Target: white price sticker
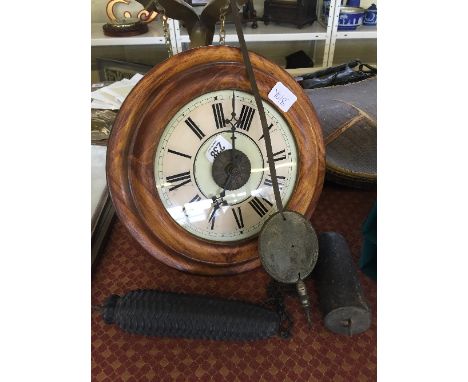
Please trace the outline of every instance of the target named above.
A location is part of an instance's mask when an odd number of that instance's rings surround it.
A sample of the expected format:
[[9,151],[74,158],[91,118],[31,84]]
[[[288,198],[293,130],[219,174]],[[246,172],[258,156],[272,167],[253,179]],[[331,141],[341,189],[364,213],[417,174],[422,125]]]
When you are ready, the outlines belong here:
[[212,164],[217,155],[218,155],[223,151],[231,149],[232,147],[231,143],[222,136],[218,135],[213,141],[210,145],[205,154],[209,162]]
[[268,95],[268,98],[274,102],[283,112],[287,112],[293,104],[297,101],[297,97],[285,86],[281,82],[277,82]]

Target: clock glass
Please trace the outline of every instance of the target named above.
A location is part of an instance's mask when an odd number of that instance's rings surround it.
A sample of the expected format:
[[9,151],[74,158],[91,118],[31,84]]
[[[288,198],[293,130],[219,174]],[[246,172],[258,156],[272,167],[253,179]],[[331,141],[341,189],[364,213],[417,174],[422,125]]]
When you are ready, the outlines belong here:
[[[222,243],[244,240],[258,234],[266,220],[276,209],[271,176],[269,170],[263,133],[260,120],[253,95],[237,90],[223,90],[204,94],[182,107],[164,129],[155,154],[154,171],[157,191],[164,207],[177,224],[196,237]],[[276,171],[282,200],[285,205],[294,191],[298,168],[298,155],[295,141],[288,124],[275,108],[263,101],[272,143]]]

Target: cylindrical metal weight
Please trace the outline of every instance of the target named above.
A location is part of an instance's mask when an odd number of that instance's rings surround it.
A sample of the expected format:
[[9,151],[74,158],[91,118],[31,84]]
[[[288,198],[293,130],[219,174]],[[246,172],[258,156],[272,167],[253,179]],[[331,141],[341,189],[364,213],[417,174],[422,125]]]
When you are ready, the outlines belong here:
[[353,335],[365,332],[371,325],[371,313],[368,305],[364,297],[357,273],[356,268],[346,241],[342,235],[334,232],[327,232],[319,235],[319,254],[317,264],[313,273],[318,293],[320,307],[324,316],[325,327],[336,333],[346,335]]

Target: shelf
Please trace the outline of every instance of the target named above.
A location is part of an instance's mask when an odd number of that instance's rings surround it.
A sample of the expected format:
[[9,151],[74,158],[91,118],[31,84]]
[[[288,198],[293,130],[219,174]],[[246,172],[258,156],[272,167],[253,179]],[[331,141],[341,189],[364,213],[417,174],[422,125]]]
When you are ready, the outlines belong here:
[[[259,20],[257,29],[253,29],[251,21],[243,26],[245,41],[253,43],[286,42],[286,47],[291,42],[306,42],[321,41],[320,48],[323,44],[323,59],[321,63],[323,67],[333,66],[333,59],[336,41],[349,40],[377,40],[377,27],[363,25],[352,31],[337,31],[338,16],[330,14],[325,24],[325,20],[317,20],[312,24],[299,29],[293,25],[272,23],[265,25],[263,21]],[[105,36],[102,29],[103,23],[92,23],[91,47],[106,46],[132,46],[161,45],[165,44],[161,23],[152,22],[148,25],[149,31],[142,35],[130,37],[113,37]],[[171,38],[171,46],[174,53],[180,52],[187,48],[181,45],[190,43],[188,33],[177,20],[169,20],[169,31]],[[228,23],[226,27],[226,43],[235,45],[239,42],[234,24]],[[340,0],[330,0],[336,15],[340,5]],[[219,25],[217,25],[214,35],[213,44],[219,43]],[[344,45],[354,45],[350,43]]]
[[377,37],[377,26],[370,26],[362,25],[355,30],[353,31],[339,31],[338,29],[336,36],[337,39],[376,39]]
[[[263,22],[258,22],[258,28],[254,30],[251,26],[251,23],[244,27],[244,37],[247,42],[262,42],[285,41],[298,41],[321,40],[326,40],[327,37],[326,28],[316,22],[299,30],[297,27],[291,26],[278,25],[271,23],[268,25],[264,25]],[[233,24],[228,24],[226,27],[226,42],[237,42],[238,38]],[[190,43],[187,31],[181,27],[180,30],[180,41],[183,43]],[[213,41],[215,43],[219,42],[219,30],[217,27]]]
[[300,68],[290,69],[284,69],[293,77],[300,77],[306,74],[308,74],[316,72],[325,69],[325,67],[321,66],[317,66],[319,67]]
[[141,35],[129,37],[111,37],[104,35],[103,28],[102,30],[103,23],[92,23],[91,38],[91,46],[111,46],[134,45],[147,45],[164,44],[165,42],[162,30],[162,26],[158,23],[151,22],[153,23],[148,24],[149,29],[147,33]]

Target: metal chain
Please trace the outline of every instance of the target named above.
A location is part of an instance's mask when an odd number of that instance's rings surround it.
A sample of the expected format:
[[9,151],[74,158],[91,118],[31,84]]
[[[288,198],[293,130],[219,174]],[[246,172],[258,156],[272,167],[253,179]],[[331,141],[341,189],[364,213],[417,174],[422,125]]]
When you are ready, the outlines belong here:
[[165,44],[168,54],[169,57],[172,57],[173,55],[171,40],[170,34],[169,31],[167,17],[165,13],[165,10],[162,11],[162,16],[163,32],[165,40]]
[[226,5],[222,8],[220,10],[220,23],[219,40],[219,44],[221,45],[225,45],[225,38],[226,34],[225,25],[225,19],[229,5],[226,2]]
[[273,279],[271,279],[267,287],[267,300],[263,305],[267,308],[273,308],[278,315],[280,322],[278,329],[278,335],[283,338],[286,339],[291,337],[293,322],[286,308],[284,301],[286,294],[292,294],[295,290],[291,290],[291,286],[278,283],[278,282]]

